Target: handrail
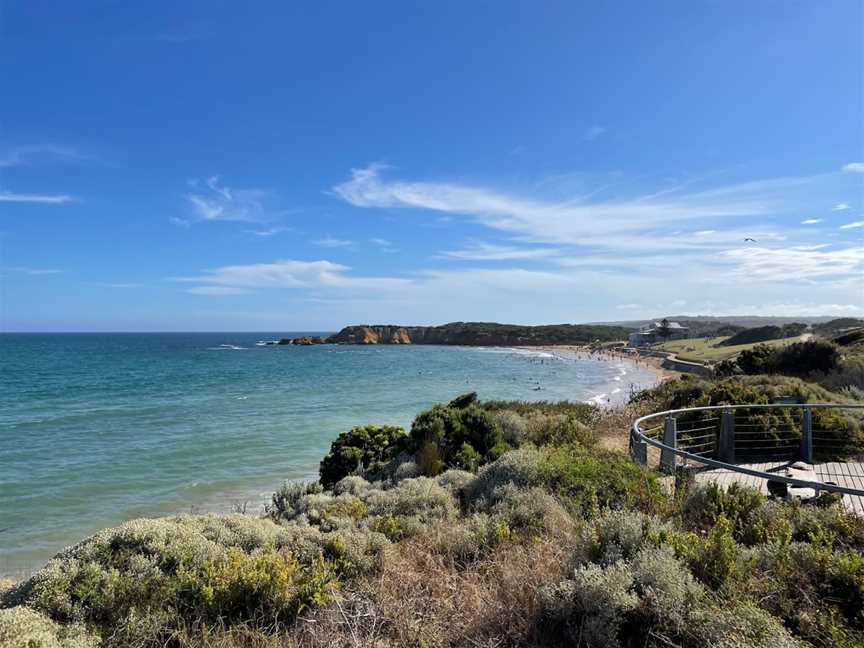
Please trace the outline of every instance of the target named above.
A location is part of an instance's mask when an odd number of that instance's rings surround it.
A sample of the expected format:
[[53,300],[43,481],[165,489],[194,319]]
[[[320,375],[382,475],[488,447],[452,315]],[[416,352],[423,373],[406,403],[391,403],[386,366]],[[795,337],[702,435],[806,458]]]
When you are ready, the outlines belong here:
[[821,490],[852,495],[864,496],[864,490],[815,481],[799,479],[761,471],[701,455],[694,454],[645,435],[642,428],[644,422],[660,418],[664,419],[682,413],[713,411],[734,411],[738,409],[796,409],[808,411],[815,409],[864,409],[864,404],[811,403],[807,404],[778,403],[776,404],[747,404],[721,405],[676,409],[657,412],[636,419],[631,430],[630,447],[632,456],[643,463],[647,460],[646,446],[651,445],[667,453],[701,464],[777,482],[781,482],[795,487],[812,488],[817,495]]

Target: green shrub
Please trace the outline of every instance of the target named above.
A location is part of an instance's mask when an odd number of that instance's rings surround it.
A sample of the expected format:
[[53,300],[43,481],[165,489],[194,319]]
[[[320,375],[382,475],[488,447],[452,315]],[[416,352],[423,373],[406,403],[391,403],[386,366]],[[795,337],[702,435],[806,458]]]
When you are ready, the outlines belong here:
[[726,489],[712,483],[694,488],[688,493],[682,505],[682,513],[690,526],[703,530],[710,529],[717,525],[721,517],[725,518],[731,525],[733,536],[737,541],[753,544],[765,541],[764,538],[767,533],[766,522],[772,523],[763,516],[757,525],[754,513],[766,502],[766,498],[754,489],[743,487],[735,482]]
[[250,555],[237,548],[230,548],[221,559],[207,561],[201,569],[181,568],[178,572],[179,585],[177,591],[184,614],[210,624],[225,621],[232,623],[266,620],[270,623],[284,623],[292,620],[302,611],[325,603],[330,599],[332,590],[337,584],[334,568],[320,556],[307,566],[301,566],[293,555],[269,551]]
[[589,403],[569,401],[483,401],[482,407],[489,412],[497,412],[506,411],[515,413],[522,416],[534,416],[538,415],[553,416],[563,416],[587,425],[595,424],[599,419],[601,411],[597,405]]
[[630,612],[636,609],[639,600],[634,591],[634,577],[627,563],[619,562],[606,567],[590,564],[576,569],[571,580],[566,580],[554,587],[541,589],[541,600],[548,632],[553,633],[576,645],[620,647],[621,626]]
[[574,562],[578,565],[589,561],[602,565],[609,565],[622,560],[631,560],[647,544],[659,544],[657,539],[668,528],[657,519],[637,511],[627,510],[610,510],[603,513],[581,531],[580,544]]
[[372,473],[382,468],[384,464],[395,456],[402,447],[400,442],[406,437],[403,428],[391,426],[368,425],[355,427],[348,432],[342,433],[331,445],[330,451],[321,462],[319,472],[321,484],[326,488],[330,488],[343,478],[349,475]]
[[438,405],[418,415],[412,424],[410,436],[417,455],[417,465],[425,475],[434,475],[449,467],[466,467],[494,460],[510,448],[503,440],[500,428],[491,415],[477,404],[475,394],[457,398],[448,405]]
[[265,511],[268,516],[274,519],[291,519],[295,516],[301,502],[307,495],[314,494],[319,494],[323,492],[322,486],[317,482],[285,482],[281,488],[272,495],[270,504],[265,506]]
[[584,516],[591,516],[603,509],[634,508],[647,511],[656,509],[667,503],[655,473],[644,467],[631,461],[629,457],[621,452],[605,450],[588,451],[578,446],[562,446],[545,449],[538,467],[541,483],[551,492],[557,495],[569,510]]
[[668,546],[654,547],[648,546],[638,552],[631,563],[636,589],[641,601],[640,612],[643,621],[660,630],[664,635],[681,636],[685,630],[690,616],[704,598],[703,588],[696,582],[685,564],[676,557],[674,551]]
[[706,539],[697,546],[695,554],[690,561],[690,567],[697,578],[714,590],[718,590],[724,587],[728,581],[738,574],[740,569],[741,552],[732,534],[733,525],[728,519],[721,515],[718,519],[716,524]]
[[631,507],[647,510],[653,510],[666,504],[667,499],[661,489],[656,475],[648,469],[632,462],[625,454],[616,451],[600,450],[590,452],[578,446],[545,447],[538,449],[528,446],[508,453],[497,461],[481,468],[474,482],[465,488],[468,501],[475,503],[481,500],[492,502],[499,500],[501,488],[509,483],[519,488],[538,486],[557,496],[570,513],[589,516],[599,513],[603,509],[615,509]]
[[[57,555],[39,572],[18,586],[7,598],[7,604],[26,605],[61,623],[82,622],[108,632],[137,632],[146,626],[147,633],[168,634],[181,627],[221,623],[227,619],[237,622],[289,623],[300,610],[325,600],[340,574],[355,566],[367,567],[382,548],[370,537],[359,540],[342,536],[342,550],[336,551],[335,537],[310,528],[280,526],[267,519],[210,515],[134,521],[102,531]],[[121,643],[134,643],[134,637],[126,637]]]
[[736,602],[734,600],[696,610],[689,618],[685,634],[688,645],[701,646],[708,648],[805,648],[806,645],[792,637],[780,621],[750,602]]
[[747,375],[769,374],[775,372],[776,364],[776,349],[767,345],[759,344],[752,348],[743,350],[737,357],[736,362],[741,372]]
[[462,444],[461,450],[454,455],[454,464],[459,468],[473,472],[477,470],[483,457],[468,443],[466,442]]
[[58,624],[36,611],[25,606],[17,606],[6,609],[0,609],[0,646],[7,648],[96,648],[100,643],[100,637],[90,633],[81,624]]
[[831,372],[838,367],[841,356],[836,346],[832,343],[827,341],[814,339],[803,342],[797,342],[777,350],[774,363],[774,369],[777,373],[794,376],[802,376],[818,372],[823,373]]

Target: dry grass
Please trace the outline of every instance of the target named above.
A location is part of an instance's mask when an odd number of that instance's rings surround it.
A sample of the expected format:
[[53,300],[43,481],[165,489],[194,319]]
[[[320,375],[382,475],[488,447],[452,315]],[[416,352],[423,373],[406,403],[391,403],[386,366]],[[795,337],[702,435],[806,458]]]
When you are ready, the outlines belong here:
[[629,445],[629,433],[634,421],[638,418],[656,411],[656,403],[649,401],[640,401],[626,404],[619,407],[603,409],[599,419],[593,428],[597,436],[599,447],[627,452]]
[[299,620],[295,627],[277,638],[242,629],[202,637],[193,644],[202,648],[238,648],[243,645],[264,648],[321,648],[339,646],[371,648],[469,646],[496,647],[534,644],[540,601],[537,592],[544,586],[551,586],[566,578],[573,553],[572,541],[550,538],[522,544],[505,544],[484,559],[465,565],[441,552],[439,534],[447,534],[444,527],[434,533],[395,545],[389,549],[381,574],[357,580],[337,594],[333,603]]

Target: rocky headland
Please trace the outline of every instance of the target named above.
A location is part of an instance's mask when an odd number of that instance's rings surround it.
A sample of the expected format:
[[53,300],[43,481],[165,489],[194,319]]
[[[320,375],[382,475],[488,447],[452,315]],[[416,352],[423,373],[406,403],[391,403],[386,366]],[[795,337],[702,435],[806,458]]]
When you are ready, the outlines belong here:
[[438,326],[358,325],[345,327],[339,332],[324,339],[324,343],[347,344],[415,344],[481,346],[532,346],[574,344],[588,344],[599,341],[606,342],[626,339],[630,329],[618,326],[561,324],[557,325],[527,326],[477,322],[457,322]]

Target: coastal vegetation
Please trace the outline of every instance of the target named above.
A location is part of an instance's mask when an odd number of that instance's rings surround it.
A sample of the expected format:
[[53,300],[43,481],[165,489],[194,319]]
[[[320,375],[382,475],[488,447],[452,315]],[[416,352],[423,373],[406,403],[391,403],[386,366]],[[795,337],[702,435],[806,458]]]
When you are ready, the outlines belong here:
[[[833,498],[782,501],[744,488],[721,489],[663,475],[632,461],[621,446],[633,417],[660,409],[742,402],[760,403],[791,396],[802,402],[857,402],[860,392],[834,390],[815,381],[826,374],[819,365],[798,366],[796,375],[778,375],[779,361],[762,365],[768,374],[676,379],[637,395],[622,408],[603,409],[584,403],[484,401],[471,392],[418,414],[407,432],[397,427],[364,425],[340,434],[321,463],[319,481],[287,483],[275,493],[264,515],[190,515],[129,522],[100,532],[61,552],[30,579],[0,586],[0,646],[182,646],[287,648],[297,646],[514,646],[851,647],[864,645],[864,519],[848,512]],[[843,442],[844,456],[864,455],[863,421],[851,414],[814,414],[814,422]],[[799,363],[822,357],[810,347],[788,352]]]
[[720,346],[733,346],[786,338],[799,337],[804,333],[807,328],[807,324],[797,323],[791,323],[781,326],[767,326],[745,329],[736,333],[719,343]]

